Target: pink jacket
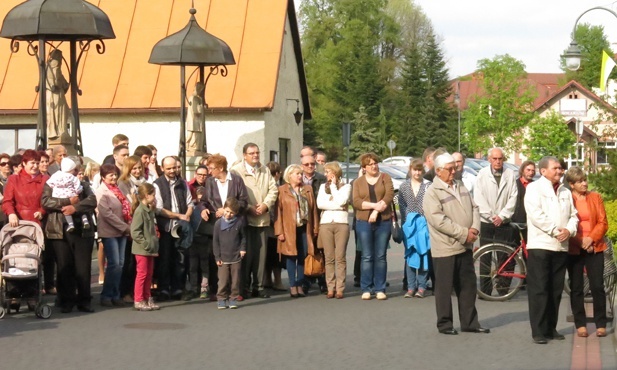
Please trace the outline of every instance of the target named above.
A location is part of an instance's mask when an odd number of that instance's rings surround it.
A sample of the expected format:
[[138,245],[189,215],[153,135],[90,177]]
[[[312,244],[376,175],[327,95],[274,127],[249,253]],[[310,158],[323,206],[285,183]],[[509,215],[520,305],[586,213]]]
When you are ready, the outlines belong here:
[[104,181],[96,190],[97,206],[97,219],[98,223],[97,228],[99,237],[104,238],[110,238],[126,236],[130,235],[130,225],[124,221],[122,213],[122,205],[116,196],[107,186]]

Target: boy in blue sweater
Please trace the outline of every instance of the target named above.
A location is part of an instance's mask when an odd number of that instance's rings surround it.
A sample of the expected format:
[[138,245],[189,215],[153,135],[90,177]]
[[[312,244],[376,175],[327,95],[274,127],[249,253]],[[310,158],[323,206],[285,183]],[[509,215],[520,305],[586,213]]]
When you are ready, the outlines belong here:
[[240,207],[238,201],[234,198],[228,198],[223,206],[224,210],[223,217],[216,221],[213,233],[213,251],[216,262],[218,266],[218,290],[217,295],[218,305],[218,309],[237,308],[237,299],[240,289],[241,261],[246,253],[246,237],[244,231],[244,218],[238,215]]

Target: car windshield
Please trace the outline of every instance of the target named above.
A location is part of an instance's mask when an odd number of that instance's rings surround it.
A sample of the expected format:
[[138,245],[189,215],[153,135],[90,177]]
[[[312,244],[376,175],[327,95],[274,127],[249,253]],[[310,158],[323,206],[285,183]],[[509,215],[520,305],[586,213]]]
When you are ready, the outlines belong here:
[[405,180],[407,174],[404,172],[394,167],[388,166],[383,164],[379,166],[380,171],[385,173],[387,174],[394,179]]

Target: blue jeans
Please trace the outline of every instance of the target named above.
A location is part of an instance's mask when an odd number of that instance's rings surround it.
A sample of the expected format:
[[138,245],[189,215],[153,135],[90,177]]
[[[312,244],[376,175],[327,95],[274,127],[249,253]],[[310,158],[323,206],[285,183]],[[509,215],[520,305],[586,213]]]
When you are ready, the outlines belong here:
[[371,223],[361,220],[357,220],[356,227],[356,231],[361,243],[362,247],[361,280],[361,289],[363,293],[374,291],[375,293],[380,292],[385,292],[386,284],[387,266],[386,253],[388,244],[391,234],[391,222],[388,220]]
[[296,242],[297,256],[286,256],[286,265],[289,281],[289,287],[301,287],[304,280],[304,261],[308,248],[306,230],[306,226],[296,228]]
[[101,294],[101,300],[107,300],[113,299],[115,300],[120,299],[120,283],[122,274],[122,270],[124,262],[125,252],[127,237],[114,237],[112,238],[101,238],[104,246],[104,251],[107,262],[107,266],[105,270],[105,276],[103,288]]
[[427,286],[428,270],[418,269],[411,267],[405,262],[405,267],[407,276],[408,286],[408,290],[417,290],[419,289],[426,290]]

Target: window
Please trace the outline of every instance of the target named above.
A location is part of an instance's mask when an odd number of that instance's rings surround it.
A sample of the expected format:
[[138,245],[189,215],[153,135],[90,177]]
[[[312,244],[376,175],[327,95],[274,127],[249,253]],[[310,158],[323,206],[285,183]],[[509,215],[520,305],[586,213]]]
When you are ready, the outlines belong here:
[[609,152],[613,152],[616,147],[616,142],[603,142],[605,143],[600,143],[598,144],[597,155],[597,165],[608,165],[608,160],[609,160],[608,156]]
[[19,148],[28,149],[34,149],[36,142],[36,128],[0,128],[0,153],[6,153],[10,155],[14,154]]
[[290,139],[279,138],[279,158],[280,162],[279,163],[284,172],[284,169],[289,165],[290,157],[289,159],[290,143]]

